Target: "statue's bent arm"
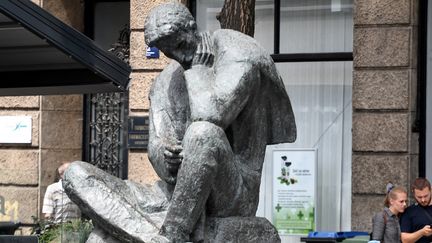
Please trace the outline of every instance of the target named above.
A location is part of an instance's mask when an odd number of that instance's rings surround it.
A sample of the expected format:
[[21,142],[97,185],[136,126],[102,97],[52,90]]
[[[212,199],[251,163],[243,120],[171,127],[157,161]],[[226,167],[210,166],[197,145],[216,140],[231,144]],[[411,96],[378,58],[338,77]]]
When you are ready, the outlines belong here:
[[185,76],[189,97],[189,101],[192,121],[207,121],[219,126],[224,129],[229,126],[232,122],[243,109],[249,98],[251,90],[255,88],[255,81],[257,78],[252,64],[245,62],[229,62],[213,67],[207,67],[203,65],[197,65],[186,71]]
[[176,180],[176,176],[171,173],[167,170],[167,166],[164,154],[168,148],[175,146],[181,142],[176,133],[175,120],[174,114],[170,114],[170,108],[166,96],[166,90],[164,90],[167,86],[159,85],[169,81],[162,78],[158,78],[155,80],[158,92],[151,92],[150,96],[151,98],[150,102],[152,103],[149,113],[150,119],[149,130],[149,136],[148,157],[153,167],[160,178],[170,184],[175,184]]
[[170,184],[175,183],[175,178],[169,174],[166,168],[164,160],[164,156],[165,146],[167,146],[167,140],[166,134],[162,133],[163,129],[161,125],[168,121],[160,122],[160,119],[154,118],[157,117],[162,118],[161,114],[156,114],[164,111],[160,110],[155,112],[151,108],[150,113],[150,126],[148,152],[148,156],[151,163],[156,172],[160,178]]

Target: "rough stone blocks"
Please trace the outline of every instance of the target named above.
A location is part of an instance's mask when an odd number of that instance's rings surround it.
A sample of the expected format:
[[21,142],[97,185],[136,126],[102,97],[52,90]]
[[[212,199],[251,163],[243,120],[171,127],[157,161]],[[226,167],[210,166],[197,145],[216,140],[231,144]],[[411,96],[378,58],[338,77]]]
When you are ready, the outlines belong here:
[[352,192],[357,193],[380,194],[384,195],[387,183],[391,182],[396,185],[407,187],[409,183],[408,179],[409,161],[409,155],[353,155],[352,166]]
[[356,0],[354,6],[354,23],[359,25],[362,24],[410,24],[411,0]]
[[409,114],[399,113],[360,113],[358,112],[353,114],[353,151],[372,152],[408,152],[408,148]]
[[5,212],[2,214],[0,214],[0,222],[9,221],[25,223],[33,223],[32,216],[37,216],[38,214],[37,208],[38,208],[38,187],[17,187],[11,186],[9,187],[0,187],[0,196],[2,196],[5,202]]
[[130,152],[129,154],[128,173],[128,179],[135,182],[143,184],[154,184],[159,178],[148,159],[147,153],[141,152]]
[[354,70],[353,95],[353,109],[409,109],[409,86],[410,76],[408,70]]
[[354,67],[408,67],[410,64],[410,36],[411,30],[408,28],[397,27],[379,28],[358,28],[354,30],[354,48],[353,52],[354,58]]
[[44,111],[41,113],[42,119],[41,134],[41,148],[52,148],[75,149],[80,149],[82,145],[82,112],[74,111],[70,112],[48,111]]
[[39,173],[38,161],[39,153],[37,150],[33,150],[25,149],[21,150],[17,149],[4,149],[0,151],[0,184],[30,185],[38,185]]

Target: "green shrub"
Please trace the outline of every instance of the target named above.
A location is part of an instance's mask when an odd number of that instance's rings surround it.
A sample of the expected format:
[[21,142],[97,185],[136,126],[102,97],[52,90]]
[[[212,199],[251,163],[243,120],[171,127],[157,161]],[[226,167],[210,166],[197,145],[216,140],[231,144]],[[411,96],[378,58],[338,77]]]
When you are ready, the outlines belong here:
[[35,220],[38,227],[33,229],[33,234],[39,235],[39,243],[85,243],[93,229],[93,225],[91,220],[86,220],[75,220],[55,225],[44,220]]

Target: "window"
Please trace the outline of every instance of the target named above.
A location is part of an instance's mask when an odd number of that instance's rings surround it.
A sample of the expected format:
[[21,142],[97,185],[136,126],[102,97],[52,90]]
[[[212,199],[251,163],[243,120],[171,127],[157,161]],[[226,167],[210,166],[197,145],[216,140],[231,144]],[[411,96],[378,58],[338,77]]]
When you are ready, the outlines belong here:
[[106,50],[110,49],[114,43],[116,43],[122,30],[129,25],[130,17],[130,4],[128,0],[98,0],[94,1],[86,1],[86,34],[92,38],[96,43]]

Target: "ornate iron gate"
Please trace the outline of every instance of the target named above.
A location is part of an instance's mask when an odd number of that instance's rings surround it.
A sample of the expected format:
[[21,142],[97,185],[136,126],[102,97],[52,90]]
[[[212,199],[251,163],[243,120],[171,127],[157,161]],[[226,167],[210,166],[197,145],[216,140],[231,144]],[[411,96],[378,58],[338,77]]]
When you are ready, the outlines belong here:
[[[126,180],[128,171],[127,164],[128,160],[127,141],[128,112],[129,108],[128,96],[128,92],[114,92],[112,93],[103,93],[86,95],[86,126],[85,136],[86,140],[85,144],[84,155],[86,161],[111,174]],[[125,62],[129,63],[129,43],[130,31],[127,25],[121,32],[117,43],[113,44],[113,48],[109,49]]]

